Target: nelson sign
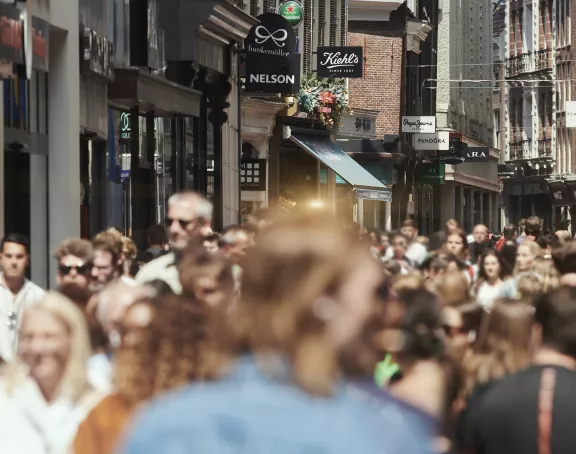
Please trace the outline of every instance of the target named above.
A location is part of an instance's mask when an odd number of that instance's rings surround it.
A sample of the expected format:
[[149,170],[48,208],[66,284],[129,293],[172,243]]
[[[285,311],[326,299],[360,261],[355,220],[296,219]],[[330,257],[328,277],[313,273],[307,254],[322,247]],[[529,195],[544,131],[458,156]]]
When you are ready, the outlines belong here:
[[277,93],[297,93],[300,86],[300,56],[296,52],[296,37],[292,25],[283,17],[274,13],[265,13],[256,18],[261,22],[253,27],[245,40],[246,60],[246,92]]

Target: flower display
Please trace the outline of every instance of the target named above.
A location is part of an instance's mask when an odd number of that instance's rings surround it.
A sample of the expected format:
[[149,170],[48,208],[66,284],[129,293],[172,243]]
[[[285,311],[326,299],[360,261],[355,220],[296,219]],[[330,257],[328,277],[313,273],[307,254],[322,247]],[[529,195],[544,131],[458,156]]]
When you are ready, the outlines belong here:
[[348,98],[344,79],[320,79],[312,75],[302,76],[300,90],[298,96],[298,106],[299,110],[308,114],[309,118],[314,118],[319,120],[325,125],[331,127],[338,127],[341,123],[342,117],[348,110]]

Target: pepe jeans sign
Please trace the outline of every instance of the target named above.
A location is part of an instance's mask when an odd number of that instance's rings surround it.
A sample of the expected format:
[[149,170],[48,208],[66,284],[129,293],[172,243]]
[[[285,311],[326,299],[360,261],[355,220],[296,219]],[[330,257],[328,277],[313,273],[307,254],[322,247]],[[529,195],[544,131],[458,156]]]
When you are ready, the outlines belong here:
[[293,28],[287,20],[275,13],[264,13],[257,18],[260,22],[251,29],[245,41],[246,57],[246,92],[283,93],[298,93],[300,82],[300,60],[296,52],[296,36]]
[[402,116],[402,133],[409,133],[432,134],[436,133],[436,118],[433,116]]
[[317,47],[317,77],[363,78],[363,67],[364,63],[363,56],[363,47]]
[[440,131],[434,134],[414,134],[414,146],[415,150],[440,150],[445,151],[449,150],[449,141],[450,139],[448,131]]

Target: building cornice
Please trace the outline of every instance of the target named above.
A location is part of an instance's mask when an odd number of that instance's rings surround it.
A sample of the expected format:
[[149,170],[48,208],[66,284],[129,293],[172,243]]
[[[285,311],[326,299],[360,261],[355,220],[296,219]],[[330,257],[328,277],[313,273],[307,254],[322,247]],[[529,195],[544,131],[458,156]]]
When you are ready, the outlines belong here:
[[425,41],[429,33],[433,28],[428,21],[425,21],[408,18],[406,25],[406,50],[411,51],[417,54],[421,54],[421,43]]
[[241,101],[241,107],[243,111],[249,111],[251,115],[258,116],[275,116],[280,112],[288,106],[284,103],[278,102],[265,101],[253,98],[243,98]]
[[215,40],[225,44],[240,42],[246,38],[251,28],[259,22],[258,20],[234,5],[227,2],[223,2],[215,5],[211,13],[203,22],[199,29],[199,33],[211,40]]

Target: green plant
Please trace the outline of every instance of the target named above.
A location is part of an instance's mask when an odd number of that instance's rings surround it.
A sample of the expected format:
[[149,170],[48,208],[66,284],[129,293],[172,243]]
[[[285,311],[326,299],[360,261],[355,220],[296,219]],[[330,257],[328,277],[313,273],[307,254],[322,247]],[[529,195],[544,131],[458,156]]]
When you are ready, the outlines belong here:
[[309,74],[302,76],[300,89],[298,95],[298,106],[300,110],[308,114],[309,118],[318,118],[325,126],[339,126],[342,120],[342,116],[348,111],[348,98],[344,79],[322,79]]

